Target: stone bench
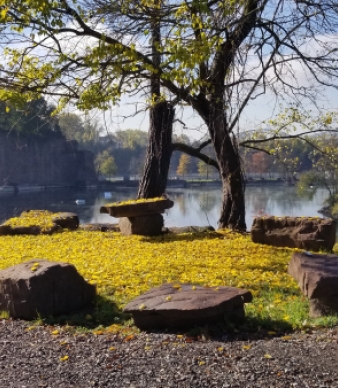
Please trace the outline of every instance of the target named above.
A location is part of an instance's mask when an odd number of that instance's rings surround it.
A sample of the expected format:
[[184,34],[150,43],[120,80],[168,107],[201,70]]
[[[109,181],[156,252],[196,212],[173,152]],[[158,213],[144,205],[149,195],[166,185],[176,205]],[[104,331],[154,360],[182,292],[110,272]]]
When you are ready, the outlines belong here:
[[338,255],[313,254],[306,252],[304,253],[294,253],[288,267],[288,272],[298,283],[303,294],[310,299],[310,309],[309,313],[310,317],[314,318],[338,313]]
[[153,201],[149,200],[144,202],[137,202],[125,204],[123,202],[115,204],[102,206],[100,209],[100,213],[105,213],[115,217],[120,218],[119,223],[119,227],[122,234],[127,235],[134,234],[148,236],[153,236],[162,234],[162,230],[164,223],[162,214],[167,209],[171,208],[175,203],[167,198]]
[[209,287],[197,286],[190,284],[173,283],[154,288],[136,298],[126,305],[124,311],[132,314],[135,325],[141,329],[162,328],[181,329],[228,320],[233,321],[241,320],[245,317],[244,308],[244,303],[252,302],[252,295],[248,290],[231,287]]
[[267,217],[255,217],[251,231],[252,242],[281,247],[299,248],[309,251],[318,251],[323,250],[331,252],[335,243],[336,226],[334,220],[321,218],[317,217],[313,218],[305,217],[275,217],[271,216]]

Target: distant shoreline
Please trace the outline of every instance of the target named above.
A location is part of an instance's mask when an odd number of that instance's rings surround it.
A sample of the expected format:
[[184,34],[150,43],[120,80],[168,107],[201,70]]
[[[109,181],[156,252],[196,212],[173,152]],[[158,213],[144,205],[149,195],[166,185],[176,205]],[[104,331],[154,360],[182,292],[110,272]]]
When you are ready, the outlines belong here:
[[[122,188],[137,187],[140,182],[136,179],[119,179],[121,180],[107,181],[101,181],[94,185],[73,185],[75,186],[51,185],[46,186],[38,185],[5,185],[0,188],[0,195],[5,194],[12,194],[37,192],[68,188],[73,189],[79,188],[86,189],[103,189],[107,190],[117,188]],[[221,187],[221,180],[217,179],[210,180],[204,179],[182,179],[179,178],[175,179],[169,179],[167,183],[167,188],[182,188],[205,187]],[[292,184],[286,183],[285,180],[279,179],[250,179],[245,181],[247,186],[292,186]]]

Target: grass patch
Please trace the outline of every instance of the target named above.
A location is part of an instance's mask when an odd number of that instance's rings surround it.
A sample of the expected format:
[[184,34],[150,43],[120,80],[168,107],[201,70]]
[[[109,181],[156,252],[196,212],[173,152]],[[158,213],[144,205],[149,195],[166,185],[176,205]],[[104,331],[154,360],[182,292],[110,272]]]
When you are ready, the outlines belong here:
[[130,300],[153,287],[169,282],[178,282],[212,286],[230,286],[246,288],[254,294],[254,301],[246,306],[247,319],[232,328],[236,330],[265,330],[282,331],[313,326],[332,326],[338,323],[337,317],[328,317],[324,319],[308,319],[308,301],[302,295],[296,283],[287,273],[287,265],[294,250],[285,248],[278,248],[252,243],[249,236],[225,231],[210,233],[175,235],[167,235],[151,238],[136,236],[123,236],[118,233],[110,232],[105,233],[84,231],[69,231],[50,235],[0,236],[0,270],[31,259],[41,258],[74,264],[83,277],[92,284],[96,284],[98,292],[97,302],[92,310],[55,318],[45,318],[44,322],[81,327],[85,330],[92,330],[98,327],[107,330],[131,330],[132,323],[129,316],[123,314],[122,309]]

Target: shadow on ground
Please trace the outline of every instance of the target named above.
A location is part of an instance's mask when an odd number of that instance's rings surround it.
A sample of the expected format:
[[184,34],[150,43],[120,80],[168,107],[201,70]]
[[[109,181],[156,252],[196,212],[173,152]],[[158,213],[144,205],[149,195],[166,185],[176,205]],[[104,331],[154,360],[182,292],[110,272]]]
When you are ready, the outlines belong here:
[[187,328],[179,330],[170,329],[158,329],[154,328],[148,331],[150,332],[168,334],[184,335],[187,338],[193,340],[214,340],[221,341],[242,340],[244,341],[271,338],[277,336],[282,336],[293,331],[292,325],[282,320],[248,318],[241,322],[234,323],[230,322],[221,322],[217,324],[198,326],[191,328]]
[[95,304],[72,312],[68,314],[64,314],[56,316],[42,317],[38,320],[42,320],[44,324],[55,325],[66,325],[80,327],[84,329],[91,330],[98,327],[107,327],[116,324],[126,326],[132,325],[131,317],[130,314],[126,314],[113,302],[107,298],[98,295],[96,298]]

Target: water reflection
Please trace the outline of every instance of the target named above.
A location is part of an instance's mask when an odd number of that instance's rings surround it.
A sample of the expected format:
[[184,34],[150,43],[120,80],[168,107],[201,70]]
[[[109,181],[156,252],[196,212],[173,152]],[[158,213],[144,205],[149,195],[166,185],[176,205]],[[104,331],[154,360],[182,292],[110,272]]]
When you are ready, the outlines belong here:
[[[69,211],[77,213],[81,223],[97,222],[102,223],[113,223],[119,221],[106,214],[100,214],[99,209],[103,204],[135,198],[137,188],[121,188],[107,194],[93,190],[60,189],[52,191],[45,191],[30,193],[20,193],[16,195],[0,195],[0,222],[19,214],[23,211],[29,209],[44,209],[54,211]],[[280,216],[286,215],[291,216],[318,216],[317,210],[321,207],[328,193],[320,189],[312,199],[298,197],[294,187],[247,187],[246,194],[246,223],[250,230],[254,216],[265,214]],[[221,203],[221,188],[194,188],[188,189],[179,188],[168,190],[168,195],[176,204],[164,214],[166,226],[210,225],[216,227]],[[85,200],[85,205],[78,205],[74,202],[79,199]]]

